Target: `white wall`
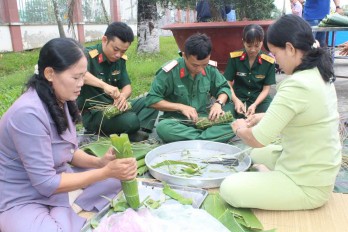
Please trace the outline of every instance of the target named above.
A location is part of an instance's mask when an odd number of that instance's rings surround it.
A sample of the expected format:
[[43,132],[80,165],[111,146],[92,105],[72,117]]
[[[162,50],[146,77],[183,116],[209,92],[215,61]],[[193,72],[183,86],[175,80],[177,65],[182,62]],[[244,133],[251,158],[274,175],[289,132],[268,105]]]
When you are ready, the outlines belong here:
[[[21,28],[23,47],[23,49],[27,49],[38,48],[42,47],[45,43],[51,39],[59,37],[58,25],[22,25]],[[68,37],[73,37],[71,31],[67,29],[69,28],[66,26],[64,26],[65,35]],[[76,36],[77,36],[77,32],[75,31]]]
[[11,39],[10,31],[8,26],[6,25],[2,25],[4,26],[0,26],[0,52],[12,51],[13,49]]
[[85,41],[88,42],[98,40],[103,36],[105,31],[107,27],[107,25],[94,25],[86,24],[84,25],[85,33]]

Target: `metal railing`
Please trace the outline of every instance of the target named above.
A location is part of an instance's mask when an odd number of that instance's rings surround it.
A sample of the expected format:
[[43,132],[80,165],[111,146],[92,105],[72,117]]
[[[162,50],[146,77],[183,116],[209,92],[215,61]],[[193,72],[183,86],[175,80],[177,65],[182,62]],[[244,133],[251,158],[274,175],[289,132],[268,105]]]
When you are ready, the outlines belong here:
[[[51,0],[17,0],[19,18],[21,23],[36,24],[52,24],[56,23],[56,17],[55,17],[53,4]],[[107,22],[107,17],[110,21],[110,1],[106,0],[103,1],[99,0],[83,0],[82,3],[83,21],[87,23],[103,23]],[[68,23],[68,0],[56,0],[58,5],[59,15],[60,18],[63,23]],[[1,12],[1,4],[0,6],[0,14]],[[102,3],[104,3],[104,9]]]

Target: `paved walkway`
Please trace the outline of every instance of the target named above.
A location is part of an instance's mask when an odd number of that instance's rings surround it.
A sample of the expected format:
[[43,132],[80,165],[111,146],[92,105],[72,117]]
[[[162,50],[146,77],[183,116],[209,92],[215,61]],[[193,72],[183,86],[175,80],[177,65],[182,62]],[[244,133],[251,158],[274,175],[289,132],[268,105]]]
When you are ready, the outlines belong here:
[[335,72],[335,73],[337,77],[335,84],[338,100],[338,108],[341,115],[341,118],[346,118],[344,119],[348,120],[348,59],[336,59],[334,64]]
[[[334,65],[335,74],[337,78],[334,84],[335,84],[338,100],[338,109],[342,118],[346,118],[348,121],[348,59],[336,59]],[[277,74],[276,78],[278,82],[282,80],[287,77],[283,74]],[[271,95],[275,95],[275,86],[273,86],[271,91]]]

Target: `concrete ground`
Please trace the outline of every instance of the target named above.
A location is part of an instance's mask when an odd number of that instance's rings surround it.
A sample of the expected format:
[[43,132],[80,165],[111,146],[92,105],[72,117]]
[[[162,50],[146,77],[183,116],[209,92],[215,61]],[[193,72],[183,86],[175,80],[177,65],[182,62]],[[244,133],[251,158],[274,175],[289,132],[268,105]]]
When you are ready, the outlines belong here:
[[335,84],[338,100],[338,107],[341,117],[341,118],[345,118],[347,122],[348,120],[348,56],[347,59],[336,59],[334,63],[334,67],[336,76],[337,78]]

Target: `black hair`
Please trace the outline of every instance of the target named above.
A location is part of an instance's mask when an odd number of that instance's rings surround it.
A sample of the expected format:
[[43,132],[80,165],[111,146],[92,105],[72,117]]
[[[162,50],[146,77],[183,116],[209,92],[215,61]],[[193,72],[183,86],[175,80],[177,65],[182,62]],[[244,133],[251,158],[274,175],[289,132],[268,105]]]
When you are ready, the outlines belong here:
[[262,27],[260,25],[256,24],[252,24],[245,26],[243,30],[243,41],[250,44],[257,42],[262,42],[264,39],[264,31]]
[[197,60],[202,60],[208,57],[211,53],[212,48],[212,44],[210,39],[206,34],[196,33],[198,34],[191,35],[185,42],[185,50],[184,48],[185,54],[183,54],[187,57],[191,55],[197,57]]
[[316,42],[313,36],[312,30],[309,24],[304,20],[300,17],[292,14],[288,14],[283,16],[274,23],[268,28],[266,38],[264,42],[264,47],[269,51],[267,44],[268,43],[280,48],[285,48],[287,42],[291,43],[295,48],[300,50],[304,52],[301,64],[294,69],[294,72],[299,71],[310,69],[317,67],[322,77],[325,82],[333,82],[335,79],[333,67],[333,62],[331,57],[327,50],[327,49],[319,47],[313,46]]
[[126,42],[132,43],[134,40],[134,35],[133,31],[126,23],[120,22],[112,22],[107,28],[104,34],[104,36],[106,36],[109,41],[113,41],[115,37],[119,38],[121,41]]
[[[68,123],[64,113],[64,110],[59,107],[54,90],[51,84],[44,75],[45,68],[50,67],[57,73],[63,72],[79,61],[83,57],[85,56],[83,47],[76,41],[70,38],[55,38],[48,42],[41,48],[38,61],[38,73],[34,74],[25,85],[27,89],[31,88],[35,89],[41,99],[47,106],[50,114],[56,126],[58,133],[61,134],[68,128]],[[80,122],[81,118],[78,108],[75,101],[67,101],[68,109],[74,123]]]

